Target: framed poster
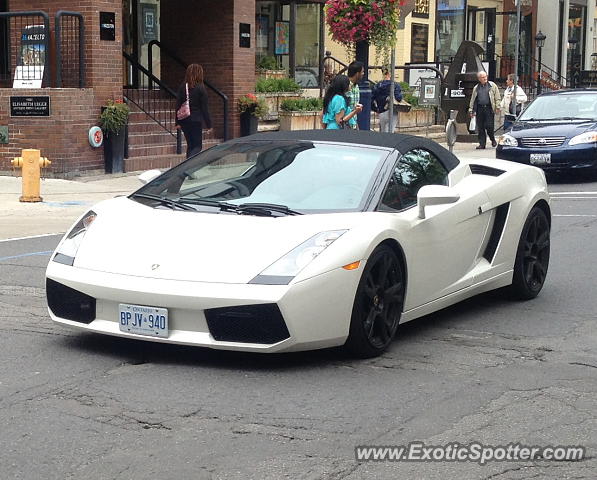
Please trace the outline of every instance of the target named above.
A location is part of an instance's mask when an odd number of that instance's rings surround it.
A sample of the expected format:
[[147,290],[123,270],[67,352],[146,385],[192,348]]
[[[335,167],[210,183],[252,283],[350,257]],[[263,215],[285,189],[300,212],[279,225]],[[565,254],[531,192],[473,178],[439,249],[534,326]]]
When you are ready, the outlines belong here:
[[143,44],[149,43],[152,40],[158,40],[158,30],[157,5],[151,4],[141,3],[141,12]]
[[281,21],[279,22],[275,22],[275,55],[289,55],[289,22]]
[[267,50],[269,46],[269,15],[256,15],[256,49]]

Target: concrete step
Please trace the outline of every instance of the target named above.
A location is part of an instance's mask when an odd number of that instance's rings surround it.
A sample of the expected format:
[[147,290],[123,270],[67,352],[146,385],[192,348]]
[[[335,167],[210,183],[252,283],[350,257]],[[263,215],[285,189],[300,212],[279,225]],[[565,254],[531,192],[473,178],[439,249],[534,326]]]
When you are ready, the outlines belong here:
[[[183,145],[183,154],[177,155],[175,151],[163,154],[139,154],[143,150],[129,149],[129,158],[124,160],[124,172],[143,171],[154,169],[167,169],[179,164],[187,158],[184,152],[187,146]],[[218,144],[222,143],[223,139],[208,139],[203,142],[203,149],[204,151]]]

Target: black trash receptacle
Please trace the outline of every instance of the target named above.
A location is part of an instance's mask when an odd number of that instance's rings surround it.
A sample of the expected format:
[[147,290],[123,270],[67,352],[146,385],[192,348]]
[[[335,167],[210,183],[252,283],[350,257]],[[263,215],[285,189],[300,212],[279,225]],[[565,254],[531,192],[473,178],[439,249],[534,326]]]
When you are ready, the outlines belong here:
[[125,131],[124,129],[117,133],[111,132],[106,133],[104,140],[104,149],[105,171],[107,173],[123,173],[124,164]]

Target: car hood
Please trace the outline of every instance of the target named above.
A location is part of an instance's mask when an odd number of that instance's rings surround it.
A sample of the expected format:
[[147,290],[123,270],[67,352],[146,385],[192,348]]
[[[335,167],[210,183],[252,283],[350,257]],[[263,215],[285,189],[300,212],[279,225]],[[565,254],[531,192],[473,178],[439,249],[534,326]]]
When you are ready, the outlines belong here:
[[74,267],[98,271],[161,279],[225,283],[247,283],[267,267],[306,240],[323,231],[349,229],[357,220],[359,213],[349,213],[272,217],[180,211],[150,207],[124,197],[104,201],[92,208],[98,216],[87,232],[75,257]]
[[558,137],[565,136],[568,138],[584,133],[586,131],[597,129],[597,123],[591,120],[584,122],[577,121],[557,122],[529,122],[519,121],[515,122],[509,134],[516,138],[533,137]]

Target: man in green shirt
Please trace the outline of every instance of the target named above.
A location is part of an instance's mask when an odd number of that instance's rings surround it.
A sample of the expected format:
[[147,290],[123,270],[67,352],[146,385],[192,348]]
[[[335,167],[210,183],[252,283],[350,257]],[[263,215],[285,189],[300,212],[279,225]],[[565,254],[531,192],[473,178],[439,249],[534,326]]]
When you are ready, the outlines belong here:
[[[360,95],[359,84],[364,75],[364,64],[359,61],[354,61],[348,66],[347,75],[349,78],[351,83],[351,87],[347,95],[350,100],[350,108],[360,113],[362,106],[360,103]],[[356,114],[349,122],[349,126],[354,129],[358,129]]]

